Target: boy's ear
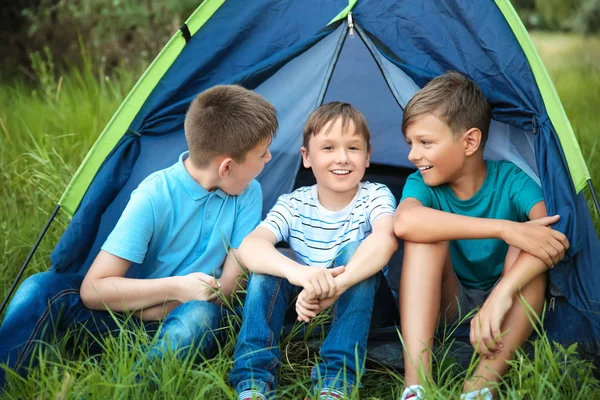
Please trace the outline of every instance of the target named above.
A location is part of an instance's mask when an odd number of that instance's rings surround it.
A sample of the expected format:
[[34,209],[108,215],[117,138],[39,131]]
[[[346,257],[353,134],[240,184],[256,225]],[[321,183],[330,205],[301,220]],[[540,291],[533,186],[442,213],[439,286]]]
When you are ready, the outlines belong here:
[[218,170],[219,172],[219,176],[221,179],[225,179],[229,174],[231,171],[233,161],[231,157],[226,157],[220,161]]
[[301,147],[301,151],[303,162],[304,169],[305,168],[311,168],[310,161],[308,157],[308,150],[303,146]]
[[463,134],[465,149],[465,155],[470,156],[476,153],[479,149],[481,145],[481,141],[482,135],[481,131],[477,128],[471,128]]

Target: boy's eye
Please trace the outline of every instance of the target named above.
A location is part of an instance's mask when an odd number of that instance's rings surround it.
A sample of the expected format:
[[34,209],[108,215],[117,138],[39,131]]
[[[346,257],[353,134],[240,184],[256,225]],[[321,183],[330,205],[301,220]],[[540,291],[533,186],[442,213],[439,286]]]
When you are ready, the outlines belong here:
[[422,140],[421,143],[425,146],[430,145],[431,143],[430,141]]
[[333,146],[327,145],[329,146],[324,146],[323,149],[326,150],[332,150],[333,148]]
[[361,149],[355,146],[351,146],[350,145],[349,150],[359,150]]

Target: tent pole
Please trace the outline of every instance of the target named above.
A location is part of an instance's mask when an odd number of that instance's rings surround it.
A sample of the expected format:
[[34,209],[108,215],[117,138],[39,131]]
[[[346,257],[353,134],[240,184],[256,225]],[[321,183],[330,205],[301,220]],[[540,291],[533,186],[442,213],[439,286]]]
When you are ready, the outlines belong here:
[[600,216],[600,204],[597,196],[595,190],[591,177],[587,182],[592,194],[592,196],[595,206],[597,214]]
[[41,241],[48,230],[50,225],[60,209],[60,205],[57,205],[43,229],[29,254],[17,275],[13,282],[11,287],[8,292],[0,308],[0,316],[5,308],[14,291],[22,276],[24,272],[34,255]]

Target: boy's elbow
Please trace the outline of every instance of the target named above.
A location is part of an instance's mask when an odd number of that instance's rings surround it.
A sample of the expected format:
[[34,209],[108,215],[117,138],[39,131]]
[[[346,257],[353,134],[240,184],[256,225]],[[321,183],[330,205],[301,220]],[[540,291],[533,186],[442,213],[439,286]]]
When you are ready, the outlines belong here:
[[248,266],[248,261],[251,260],[251,255],[255,252],[252,250],[256,247],[253,244],[253,238],[249,237],[246,237],[239,246],[237,250],[237,256],[243,265],[247,268],[251,270],[250,266]]
[[92,310],[96,310],[101,309],[100,304],[99,297],[94,288],[93,283],[88,281],[84,280],[80,289],[80,298],[82,302],[85,307]]
[[393,229],[394,229],[394,233],[398,238],[403,239],[407,239],[407,234],[409,230],[407,226],[407,224],[405,220],[401,218],[397,218],[395,219]]

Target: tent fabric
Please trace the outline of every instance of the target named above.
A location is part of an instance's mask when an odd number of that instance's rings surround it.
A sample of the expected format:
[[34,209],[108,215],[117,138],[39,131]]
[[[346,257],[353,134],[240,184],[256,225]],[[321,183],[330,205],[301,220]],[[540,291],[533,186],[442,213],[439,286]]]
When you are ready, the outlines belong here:
[[572,127],[548,73],[519,16],[508,0],[496,0],[496,3],[506,19],[528,60],[546,107],[548,115],[559,137],[561,144],[577,193],[581,191],[591,177],[584,160]]
[[[141,77],[109,122],[80,166],[59,200],[59,205],[68,215],[73,216],[80,202],[102,163],[122,137],[127,132],[131,122],[164,74],[185,46],[186,42],[181,31],[178,31],[169,41]],[[188,19],[186,24],[193,35],[213,14],[222,4],[225,0],[205,0]]]
[[[550,105],[555,114],[551,117],[527,57],[500,8],[491,0],[476,2],[441,0],[433,2],[380,0],[360,0],[352,8],[356,36],[350,38],[346,21],[338,18],[348,12],[346,1],[252,1],[231,0],[223,3],[209,0],[203,23],[196,23],[191,39],[160,62],[160,71],[143,76],[132,93],[143,89],[144,95],[128,97],[111,123],[84,163],[102,163],[89,186],[84,182],[70,184],[67,213],[78,209],[51,257],[54,270],[85,273],[120,215],[132,191],[149,173],[171,165],[186,147],[182,123],[190,102],[197,93],[216,84],[236,83],[257,91],[274,104],[279,112],[280,130],[272,145],[273,158],[259,177],[264,193],[264,211],[268,210],[278,196],[293,189],[300,166],[301,131],[305,117],[324,101],[337,100],[350,101],[364,111],[373,132],[373,161],[390,169],[407,166],[406,151],[400,128],[402,110],[411,96],[431,79],[449,70],[461,71],[479,84],[493,106],[493,121],[486,157],[512,160],[541,184],[549,213],[562,215],[555,227],[567,234],[572,246],[565,261],[550,272],[552,284],[584,318],[588,325],[576,334],[599,340],[600,294],[593,291],[600,283],[600,273],[594,264],[600,257],[600,246],[577,182],[573,181],[572,159],[582,157],[578,147],[570,146],[556,130],[556,104]],[[561,339],[576,337],[559,326]],[[73,194],[78,190],[86,191],[80,203]],[[564,116],[560,127],[570,126]],[[135,265],[127,274],[136,277]]]

